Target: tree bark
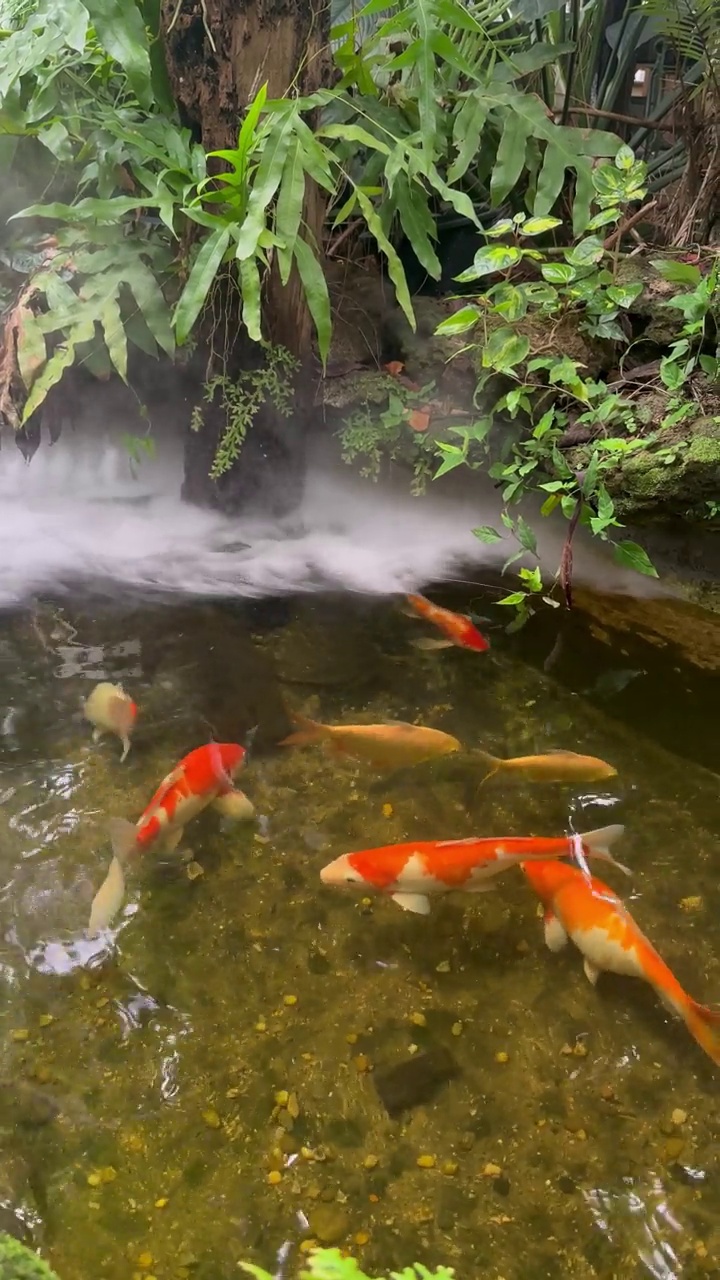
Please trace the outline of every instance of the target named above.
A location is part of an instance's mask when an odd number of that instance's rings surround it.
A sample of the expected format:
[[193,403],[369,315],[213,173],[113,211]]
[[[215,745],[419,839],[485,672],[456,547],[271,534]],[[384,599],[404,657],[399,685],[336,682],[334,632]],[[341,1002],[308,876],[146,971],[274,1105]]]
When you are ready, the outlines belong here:
[[[330,82],[329,0],[161,0],[161,20],[169,77],[183,121],[207,151],[235,147],[244,110],[265,82],[269,98],[279,98],[291,92],[303,96]],[[206,474],[225,424],[210,412],[200,433],[187,431],[183,496],[191,501],[229,511],[245,510],[253,486],[267,494],[267,504],[277,516],[293,509],[302,493],[304,427],[312,411],[313,379],[311,367],[312,323],[296,271],[284,288],[274,267],[263,284],[263,331],[269,342],[287,347],[301,362],[294,394],[298,412],[291,431],[287,419],[273,418],[272,406],[264,405],[232,470],[219,485]],[[242,370],[257,367],[259,351],[243,331],[236,290],[229,290],[226,302],[231,310],[227,344],[210,341],[191,362],[192,371],[205,370],[205,376],[219,372],[213,352],[219,347],[225,351],[225,376],[241,376]],[[321,248],[324,205],[322,193],[314,187],[308,189],[303,216],[308,231]]]

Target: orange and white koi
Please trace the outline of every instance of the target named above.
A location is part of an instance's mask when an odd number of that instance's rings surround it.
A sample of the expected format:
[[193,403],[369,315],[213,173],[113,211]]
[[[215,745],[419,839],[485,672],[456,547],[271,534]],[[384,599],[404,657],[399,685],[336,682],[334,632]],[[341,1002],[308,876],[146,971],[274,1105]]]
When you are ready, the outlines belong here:
[[571,938],[583,956],[585,975],[594,986],[602,971],[638,978],[649,984],[669,1011],[683,1020],[690,1033],[715,1063],[720,1064],[720,1014],[694,1001],[685,991],[670,969],[637,925],[617,894],[599,879],[585,874],[573,866],[552,861],[522,865],[525,876],[545,907],[544,926],[546,943],[552,951],[559,951]]
[[460,750],[461,745],[458,739],[440,730],[399,721],[367,725],[328,725],[294,714],[291,718],[297,729],[278,745],[303,745],[326,742],[337,752],[368,761],[380,769],[407,766]]
[[436,605],[420,594],[408,594],[406,599],[410,616],[420,618],[429,622],[440,630],[446,638],[420,638],[410,642],[417,648],[425,650],[436,650],[454,646],[481,652],[487,651],[490,647],[489,641],[477,629],[471,618]]
[[488,770],[482,782],[499,773],[520,776],[529,782],[590,782],[608,779],[617,775],[617,769],[601,759],[565,750],[552,750],[544,754],[502,759],[477,749],[473,754],[483,760]]
[[125,760],[130,749],[130,736],[134,726],[137,714],[137,706],[121,686],[107,682],[100,682],[91,692],[83,704],[83,713],[85,718],[94,725],[93,741],[98,742],[105,732],[114,733],[123,744],[121,763]]
[[321,883],[337,887],[346,887],[361,893],[375,892],[388,895],[403,909],[425,915],[430,911],[430,895],[459,891],[474,893],[484,892],[494,888],[493,878],[514,866],[531,859],[552,859],[572,856],[579,841],[584,854],[620,866],[611,855],[610,846],[623,834],[624,826],[614,825],[576,837],[541,838],[529,837],[468,838],[455,840],[410,842],[365,850],[340,856],[320,871]]
[[125,893],[124,867],[139,855],[150,850],[168,853],[178,848],[186,825],[208,806],[213,805],[225,816],[250,816],[247,797],[233,789],[232,780],[242,767],[246,756],[245,748],[237,744],[212,743],[189,752],[163,780],[136,824],[117,818],[110,821],[113,856],[107,876],[94,898],[88,928],[90,936],[107,927],[119,909]]

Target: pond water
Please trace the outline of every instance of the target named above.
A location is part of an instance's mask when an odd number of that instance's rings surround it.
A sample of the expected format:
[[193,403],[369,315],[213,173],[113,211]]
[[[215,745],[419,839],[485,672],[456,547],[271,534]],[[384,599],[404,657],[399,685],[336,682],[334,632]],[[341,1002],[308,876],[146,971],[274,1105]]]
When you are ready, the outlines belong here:
[[[545,947],[536,903],[518,870],[505,875],[496,894],[438,899],[427,919],[321,886],[318,870],[340,852],[404,840],[585,830],[618,821],[627,827],[616,854],[634,870],[631,881],[609,868],[605,878],[629,899],[636,918],[696,1000],[720,1000],[720,838],[715,674],[694,672],[674,653],[616,639],[602,648],[578,620],[557,639],[553,618],[510,638],[490,603],[491,651],[421,653],[409,643],[420,631],[386,598],[318,594],[267,601],[156,604],[119,593],[38,599],[3,615],[0,636],[0,895],[1,1067],[0,1196],[4,1217],[42,1247],[63,1280],[229,1280],[244,1257],[288,1277],[310,1239],[347,1246],[374,1274],[414,1262],[454,1264],[458,1276],[532,1280],[559,1277],[697,1277],[716,1273],[720,1242],[718,1070],[643,983],[604,976],[594,990],[573,947],[554,955]],[[148,867],[130,880],[127,904],[108,941],[83,937],[90,901],[108,866],[107,819],[139,815],[159,781],[182,755],[211,737],[244,741],[255,726],[250,762],[240,782],[258,809],[256,822],[227,828],[209,813],[189,827],[188,842],[203,873],[192,879],[180,863]],[[318,748],[279,748],[291,709],[335,723],[407,719],[450,731],[465,744],[508,756],[565,747],[602,756],[619,769],[616,780],[580,788],[480,781],[482,769],[469,752],[389,778]],[[142,708],[132,751],[123,766],[117,741],[93,746],[78,706],[96,680],[122,680]],[[387,1069],[438,1048],[450,1052],[457,1073],[428,1100],[391,1119],[375,1086]]]

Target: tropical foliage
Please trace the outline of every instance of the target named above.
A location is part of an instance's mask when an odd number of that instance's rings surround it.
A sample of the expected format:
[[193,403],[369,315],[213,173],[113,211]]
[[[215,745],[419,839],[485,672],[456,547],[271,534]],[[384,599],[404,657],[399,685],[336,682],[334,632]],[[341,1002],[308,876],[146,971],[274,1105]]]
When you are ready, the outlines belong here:
[[[344,1255],[337,1249],[324,1249],[318,1248],[309,1253],[306,1264],[299,1272],[300,1280],[372,1280],[354,1258]],[[454,1269],[443,1266],[431,1270],[422,1264],[416,1263],[405,1267],[402,1271],[391,1271],[386,1280],[454,1280]],[[241,1268],[257,1280],[272,1280],[270,1273],[252,1264],[245,1263]]]

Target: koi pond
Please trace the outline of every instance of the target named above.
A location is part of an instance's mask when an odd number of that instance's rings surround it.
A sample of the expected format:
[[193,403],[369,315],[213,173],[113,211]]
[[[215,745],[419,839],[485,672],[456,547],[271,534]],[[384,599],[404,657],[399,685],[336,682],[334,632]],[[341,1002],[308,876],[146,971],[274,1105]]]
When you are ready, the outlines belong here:
[[[231,1280],[243,1258],[289,1278],[310,1242],[338,1245],[377,1275],[415,1262],[452,1265],[461,1279],[526,1280],[715,1275],[720,1253],[720,1071],[645,983],[603,974],[594,989],[572,943],[556,955],[546,948],[538,904],[517,868],[499,878],[493,894],[435,897],[428,917],[403,912],[389,898],[347,894],[320,884],[319,870],[340,853],[402,841],[484,835],[554,835],[625,823],[614,852],[634,876],[595,863],[692,996],[703,1003],[720,1002],[720,811],[717,673],[688,663],[679,650],[549,611],[516,636],[505,634],[506,612],[475,594],[490,652],[420,652],[409,643],[419,632],[393,601],[354,595],[208,604],[156,603],[119,592],[44,600],[3,614],[0,635],[0,973],[2,982],[0,1160],[0,1223],[41,1248],[63,1280]],[[208,809],[186,833],[194,862],[151,859],[128,879],[128,896],[111,932],[93,941],[84,936],[90,903],[109,866],[108,819],[138,818],[160,781],[185,753],[211,739],[252,744],[239,784],[257,807],[255,821],[231,825]],[[467,750],[389,775],[320,746],[280,747],[292,711],[334,724],[409,720],[454,734]],[[473,748],[508,757],[563,748],[599,756],[619,770],[608,782],[563,785],[499,776],[479,785],[486,769]],[[116,738],[94,745],[80,702],[100,680],[120,681],[140,706],[132,750],[122,766]],[[434,600],[461,609],[468,599],[428,588]]]

